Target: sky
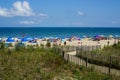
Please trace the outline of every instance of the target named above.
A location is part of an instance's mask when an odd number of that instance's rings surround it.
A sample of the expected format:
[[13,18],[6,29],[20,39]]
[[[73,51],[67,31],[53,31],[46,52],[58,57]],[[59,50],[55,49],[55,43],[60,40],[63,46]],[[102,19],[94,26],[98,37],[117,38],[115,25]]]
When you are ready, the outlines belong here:
[[120,0],[0,0],[0,27],[120,27]]

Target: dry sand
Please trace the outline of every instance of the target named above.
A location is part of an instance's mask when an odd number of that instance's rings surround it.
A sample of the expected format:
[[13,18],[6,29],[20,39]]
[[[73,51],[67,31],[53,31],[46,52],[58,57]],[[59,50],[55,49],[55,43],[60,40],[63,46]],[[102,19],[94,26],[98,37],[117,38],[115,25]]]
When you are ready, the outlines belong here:
[[[94,41],[87,39],[82,39],[84,40],[76,41],[78,40],[70,42],[67,41],[67,45],[74,46],[79,46],[83,45],[90,46],[97,45],[101,45],[102,48],[107,45],[108,45],[108,41],[109,41],[109,45],[113,45],[115,43],[115,40],[114,39],[108,40],[107,40]],[[117,40],[116,40],[117,43],[119,41]]]
[[[70,41],[66,41],[66,45],[71,46],[79,46],[84,45],[88,46],[101,45],[101,49],[102,48],[107,45],[108,45],[108,41],[109,41],[109,45],[113,45],[115,43],[115,39],[107,40],[102,40],[98,41],[100,42],[91,40],[88,38],[84,38],[86,39],[78,40]],[[43,41],[39,39],[38,38],[37,43],[27,43],[29,42],[25,43],[26,47],[28,45],[36,45],[40,46],[41,44],[46,45],[47,41]],[[58,44],[64,45],[64,42],[58,41],[55,43],[54,44],[60,45]],[[51,41],[51,45],[53,45],[53,41],[52,43]],[[119,40],[116,40],[116,44],[118,41]],[[17,43],[12,43],[13,45]]]

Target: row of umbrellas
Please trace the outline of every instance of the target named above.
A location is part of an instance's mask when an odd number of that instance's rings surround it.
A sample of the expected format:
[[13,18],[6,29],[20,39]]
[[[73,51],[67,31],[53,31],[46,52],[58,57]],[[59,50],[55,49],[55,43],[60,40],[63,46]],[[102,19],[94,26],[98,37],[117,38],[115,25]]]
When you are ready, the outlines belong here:
[[[32,41],[36,39],[37,38],[26,37],[22,37],[24,38],[20,38],[21,42],[23,42]],[[64,41],[65,38],[69,39],[73,38],[77,40],[81,40],[79,39],[84,38],[84,36],[80,38],[78,37],[65,37],[61,36],[63,37],[56,37],[59,39],[63,39]],[[7,42],[15,42],[15,39],[12,37],[8,37],[6,41]],[[99,39],[105,37],[104,35],[96,35],[92,38],[97,39]],[[107,36],[110,38],[111,38],[115,37],[112,35]],[[49,37],[49,39],[55,39],[53,37]],[[117,36],[117,35],[116,34],[116,36]]]
[[[96,35],[96,36],[94,36],[94,39],[102,39],[102,38],[107,38],[107,37],[104,36],[104,35]],[[113,35],[109,35],[108,38],[114,38],[114,36]],[[116,36],[115,37],[116,37]]]
[[[23,42],[32,41],[35,39],[33,38],[29,37],[25,37],[20,39],[22,43]],[[8,37],[6,41],[7,42],[15,42],[15,39],[11,37]]]

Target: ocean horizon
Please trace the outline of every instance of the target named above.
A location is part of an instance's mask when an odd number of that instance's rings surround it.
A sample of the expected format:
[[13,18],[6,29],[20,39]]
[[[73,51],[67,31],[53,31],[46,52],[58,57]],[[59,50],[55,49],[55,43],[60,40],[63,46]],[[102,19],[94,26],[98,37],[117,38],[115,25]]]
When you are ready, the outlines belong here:
[[60,37],[64,36],[65,37],[76,36],[80,37],[84,36],[88,36],[91,37],[97,35],[106,35],[104,36],[113,35],[113,36],[118,35],[119,37],[120,33],[120,28],[118,27],[0,27],[0,37],[7,37],[11,36],[12,37],[22,37],[24,34],[24,36],[35,37],[41,38],[42,37]]

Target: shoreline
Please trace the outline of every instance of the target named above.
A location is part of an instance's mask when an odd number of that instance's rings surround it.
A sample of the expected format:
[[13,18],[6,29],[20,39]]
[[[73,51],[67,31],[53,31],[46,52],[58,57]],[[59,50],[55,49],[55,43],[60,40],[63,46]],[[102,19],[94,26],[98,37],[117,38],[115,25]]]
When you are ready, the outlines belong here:
[[47,37],[49,38],[45,37],[47,38],[33,38],[29,37],[17,38],[9,37],[7,38],[0,38],[0,42],[5,42],[3,43],[7,44],[11,43],[12,45],[13,46],[14,46],[19,43],[25,44],[25,46],[31,45],[36,46],[40,46],[43,45],[44,46],[48,43],[46,42],[50,42],[51,46],[55,45],[62,46],[79,46],[83,45],[84,46],[88,46],[101,45],[101,49],[102,48],[105,46],[109,45],[113,45],[114,43],[118,43],[119,39],[120,38],[117,39],[112,37],[108,39],[101,39],[103,38],[96,40],[95,40],[92,38],[86,38],[88,37],[84,38],[73,37],[69,38],[62,38],[64,39],[60,38]]

